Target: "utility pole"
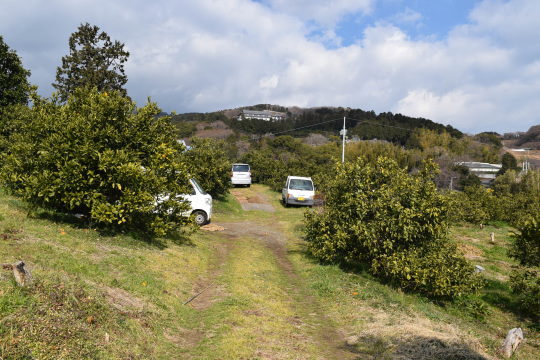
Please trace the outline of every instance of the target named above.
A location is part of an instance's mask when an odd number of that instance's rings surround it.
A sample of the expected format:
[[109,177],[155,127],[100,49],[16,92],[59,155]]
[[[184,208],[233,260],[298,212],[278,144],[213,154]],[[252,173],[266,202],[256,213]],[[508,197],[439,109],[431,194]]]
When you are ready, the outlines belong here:
[[345,146],[346,128],[346,118],[344,115],[343,122],[343,128],[340,132],[340,133],[342,136],[342,163],[344,163],[345,157]]
[[450,177],[450,190],[453,190],[453,179],[458,178],[456,177]]
[[527,151],[525,159],[523,162],[522,166],[524,174],[525,173],[527,173],[530,169],[529,156],[529,152],[530,148],[523,149]]

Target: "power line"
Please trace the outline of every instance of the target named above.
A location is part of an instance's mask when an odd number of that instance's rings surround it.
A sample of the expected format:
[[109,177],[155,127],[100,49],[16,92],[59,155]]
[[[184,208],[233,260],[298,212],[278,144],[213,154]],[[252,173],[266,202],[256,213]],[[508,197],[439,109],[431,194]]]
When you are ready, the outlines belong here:
[[[264,135],[258,136],[254,140],[262,139],[261,138],[273,135],[275,136],[277,135],[295,131],[324,124],[334,122],[343,119],[341,118],[337,118],[330,120],[309,125],[304,126],[283,131],[279,132],[272,133],[268,133]],[[357,121],[361,123],[367,123],[372,125],[392,128],[404,130],[413,132],[415,129],[406,128],[395,126],[377,123],[367,120],[363,120],[352,118],[347,117],[347,120],[353,120]]]
[[351,118],[346,118],[348,119],[366,123],[378,126],[388,127],[393,128],[410,131],[414,131],[415,129],[399,127],[390,125],[383,124],[377,123],[367,120],[363,120]]
[[341,118],[337,118],[335,119],[334,119],[318,123],[304,126],[279,132],[272,133],[268,133],[264,135],[262,135],[256,138],[256,139],[260,139],[260,138],[272,135],[276,135],[283,134],[289,132],[291,132],[302,129],[317,126],[323,124],[334,122],[338,120],[341,120]]

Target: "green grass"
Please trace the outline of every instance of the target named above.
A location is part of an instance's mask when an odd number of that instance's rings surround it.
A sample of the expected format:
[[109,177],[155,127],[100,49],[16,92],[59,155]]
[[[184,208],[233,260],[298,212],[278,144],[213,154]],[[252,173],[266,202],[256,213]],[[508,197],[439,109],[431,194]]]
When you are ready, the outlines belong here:
[[[528,340],[521,345],[516,358],[528,360],[540,357],[538,333],[532,326],[531,320],[521,316],[518,305],[509,288],[507,276],[515,262],[507,256],[510,229],[500,224],[483,228],[465,225],[452,228],[450,234],[465,250],[476,256],[472,262],[485,267],[486,286],[479,294],[453,303],[437,303],[418,295],[409,294],[381,283],[364,271],[320,264],[307,254],[302,236],[302,218],[307,208],[281,206],[279,194],[259,185],[241,191],[266,197],[276,212],[244,211],[231,194],[214,203],[214,223],[238,224],[238,234],[199,232],[192,234],[189,239],[159,239],[153,242],[143,241],[129,235],[105,236],[67,217],[44,212],[28,216],[28,209],[17,199],[0,193],[0,263],[24,260],[32,270],[34,281],[28,288],[18,288],[7,271],[0,273],[0,359],[72,359],[85,358],[108,359],[213,359],[240,358],[251,359],[392,358],[395,354],[413,349],[426,358],[438,358],[427,351],[440,341],[442,345],[436,349],[459,352],[473,359],[478,353],[494,356],[508,330],[518,325],[524,328]],[[255,238],[251,235],[254,230],[274,232],[286,246],[281,259],[266,238]],[[353,334],[359,336],[358,344],[347,350],[342,339]],[[206,287],[202,294],[187,305],[183,303]],[[496,245],[489,243],[489,232],[495,232]]]
[[[28,217],[23,203],[3,194],[0,199],[0,232],[6,235],[0,241],[1,262],[10,263],[20,259],[24,260],[32,270],[34,281],[27,289],[18,289],[12,281],[0,281],[0,358],[70,359],[75,358],[170,358],[178,348],[165,337],[166,330],[174,324],[183,324],[192,327],[198,321],[190,308],[180,306],[181,300],[191,293],[194,280],[198,274],[205,272],[214,255],[214,249],[197,234],[193,236],[191,245],[178,246],[164,238],[161,243],[149,243],[138,241],[129,236],[106,237],[92,230],[82,229],[76,223],[53,221],[41,216]],[[118,292],[117,298],[111,298],[108,292]],[[109,334],[110,342],[105,342],[105,333]]]

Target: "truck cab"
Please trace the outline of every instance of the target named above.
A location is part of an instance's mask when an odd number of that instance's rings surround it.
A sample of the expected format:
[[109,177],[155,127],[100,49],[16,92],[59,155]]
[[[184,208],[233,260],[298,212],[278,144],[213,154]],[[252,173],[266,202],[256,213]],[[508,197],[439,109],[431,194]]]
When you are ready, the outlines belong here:
[[196,180],[192,178],[189,181],[192,187],[192,192],[183,196],[191,205],[191,209],[185,216],[193,216],[194,220],[197,225],[203,225],[209,223],[211,218],[212,212],[212,196],[204,191],[204,190]]
[[304,205],[311,206],[314,204],[315,188],[312,181],[311,177],[288,176],[284,187],[282,190],[282,200],[285,206],[294,205]]
[[[190,209],[182,213],[182,216],[188,217],[192,216],[196,224],[200,226],[204,225],[210,222],[212,214],[212,207],[213,203],[212,196],[204,191],[204,190],[194,178],[188,180],[191,187],[191,192],[188,194],[177,195],[176,199],[182,199],[190,205]],[[156,198],[156,205],[168,200],[170,196],[169,194],[162,194]]]

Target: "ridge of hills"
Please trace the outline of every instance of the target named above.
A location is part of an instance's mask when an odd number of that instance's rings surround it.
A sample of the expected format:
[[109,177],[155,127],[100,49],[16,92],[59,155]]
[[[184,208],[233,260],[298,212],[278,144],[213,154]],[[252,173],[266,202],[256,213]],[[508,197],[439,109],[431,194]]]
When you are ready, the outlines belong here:
[[[320,133],[325,135],[338,134],[343,126],[343,117],[347,117],[347,127],[349,136],[365,140],[375,139],[384,140],[404,145],[413,131],[418,128],[426,128],[440,133],[447,132],[453,137],[460,138],[465,134],[450,125],[443,125],[428,119],[411,117],[400,114],[394,114],[390,112],[384,112],[377,114],[373,111],[339,107],[315,107],[311,108],[291,107],[284,107],[279,105],[260,104],[205,113],[191,113],[173,114],[171,121],[182,130],[180,135],[184,137],[191,136],[197,129],[194,123],[205,123],[208,131],[211,123],[220,121],[230,129],[227,136],[233,133],[241,133],[251,135],[257,135],[281,133],[297,137],[306,136],[311,133]],[[286,113],[286,119],[277,121],[269,121],[253,119],[236,120],[243,110],[268,110]],[[224,127],[220,123],[219,127]]]

